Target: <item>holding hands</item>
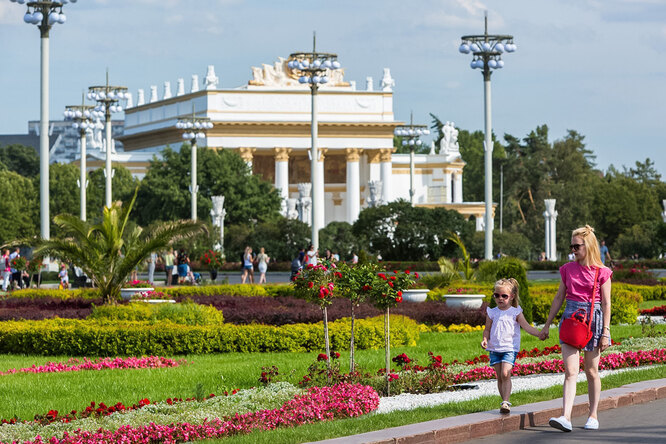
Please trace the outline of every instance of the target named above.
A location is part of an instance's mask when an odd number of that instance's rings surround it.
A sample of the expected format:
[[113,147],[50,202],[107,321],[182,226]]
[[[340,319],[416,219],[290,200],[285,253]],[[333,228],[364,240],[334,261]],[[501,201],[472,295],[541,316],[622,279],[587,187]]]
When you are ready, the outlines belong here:
[[545,340],[549,338],[549,326],[544,326],[541,330],[538,336],[541,341]]
[[481,347],[484,349],[486,349],[488,344],[488,340],[485,336],[481,342]]

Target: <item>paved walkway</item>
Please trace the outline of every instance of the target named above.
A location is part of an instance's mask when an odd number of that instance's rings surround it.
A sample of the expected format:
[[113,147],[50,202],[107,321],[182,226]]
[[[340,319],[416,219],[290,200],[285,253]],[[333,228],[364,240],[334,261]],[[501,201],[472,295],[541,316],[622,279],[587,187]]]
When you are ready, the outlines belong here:
[[[423,444],[473,442],[491,441],[510,442],[550,442],[543,439],[561,442],[666,442],[666,378],[631,384],[602,392],[599,409],[602,429],[596,432],[582,430],[588,411],[587,394],[576,396],[573,413],[574,433],[556,432],[547,425],[550,417],[561,415],[562,398],[514,407],[511,415],[500,415],[497,409],[488,411],[430,421],[318,442],[329,444],[353,444],[357,443],[390,444]],[[623,409],[616,412],[606,412],[614,409]]]

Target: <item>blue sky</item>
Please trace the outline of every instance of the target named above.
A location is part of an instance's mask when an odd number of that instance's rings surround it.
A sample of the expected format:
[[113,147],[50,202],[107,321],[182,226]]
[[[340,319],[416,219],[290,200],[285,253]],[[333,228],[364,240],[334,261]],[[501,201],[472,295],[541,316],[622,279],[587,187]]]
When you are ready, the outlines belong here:
[[[55,26],[51,33],[51,116],[59,118],[65,105],[80,103],[81,92],[91,85],[103,83],[106,67],[110,70],[111,83],[129,87],[136,98],[136,89],[157,85],[161,95],[163,81],[171,81],[174,93],[177,78],[184,77],[188,86],[192,73],[204,77],[207,65],[214,64],[222,89],[244,85],[251,77],[250,67],[273,62],[280,56],[311,48],[312,30],[316,30],[319,50],[337,53],[349,80],[356,80],[360,89],[370,75],[378,85],[384,67],[389,67],[395,80],[394,109],[398,120],[408,120],[411,109],[416,123],[430,123],[429,112],[468,130],[483,129],[483,84],[480,72],[469,68],[470,56],[458,53],[461,35],[483,33],[483,11],[488,10],[490,33],[514,35],[518,50],[505,56],[505,67],[492,77],[493,130],[500,135],[507,133],[522,138],[538,125],[548,124],[552,141],[563,137],[570,128],[582,133],[600,168],[630,166],[636,161],[651,158],[666,177],[666,140],[663,121],[666,115],[666,0],[411,0],[310,1],[282,0],[81,0],[66,6],[67,24]],[[0,133],[26,133],[28,120],[39,119],[39,33],[35,26],[23,23],[24,6],[4,0],[0,2]]]

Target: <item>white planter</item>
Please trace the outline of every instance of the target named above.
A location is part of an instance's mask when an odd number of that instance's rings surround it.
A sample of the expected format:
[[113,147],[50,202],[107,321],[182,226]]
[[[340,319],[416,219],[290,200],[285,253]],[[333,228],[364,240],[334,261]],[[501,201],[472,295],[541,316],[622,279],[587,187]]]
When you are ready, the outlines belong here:
[[447,306],[451,308],[460,308],[477,309],[481,307],[484,299],[486,295],[478,294],[448,294],[444,296]]
[[145,292],[148,291],[154,291],[154,288],[121,288],[121,296],[123,300],[131,300],[133,296],[139,293]]
[[403,301],[408,302],[422,302],[426,301],[427,295],[430,290],[426,288],[427,289],[409,289],[403,291]]
[[175,300],[165,299],[148,299],[144,300],[140,299],[137,301],[139,301],[151,304],[170,303],[176,303],[176,301]]

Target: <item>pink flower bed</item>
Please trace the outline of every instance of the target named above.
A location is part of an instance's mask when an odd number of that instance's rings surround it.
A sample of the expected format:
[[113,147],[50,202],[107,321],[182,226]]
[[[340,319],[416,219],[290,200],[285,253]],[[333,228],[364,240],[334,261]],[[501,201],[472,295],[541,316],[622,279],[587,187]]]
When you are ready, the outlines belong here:
[[[605,355],[600,358],[599,369],[604,370],[660,364],[666,363],[666,349],[654,349],[656,350],[638,351],[629,351],[621,353]],[[518,376],[547,373],[559,373],[564,372],[563,362],[560,358],[536,363],[516,364],[513,368],[512,374]],[[453,383],[461,383],[496,378],[495,373],[493,368],[486,366],[473,369],[466,372],[462,372],[454,376]],[[583,369],[583,358],[581,357],[580,364]]]
[[48,362],[43,365],[33,365],[32,367],[17,369],[10,369],[4,372],[0,372],[0,375],[5,375],[14,374],[19,372],[30,373],[48,373],[90,370],[121,369],[157,368],[172,367],[176,367],[187,364],[187,361],[183,359],[178,361],[164,357],[150,356],[151,357],[107,358],[97,358],[93,360],[86,358],[80,359],[71,359],[66,362]]
[[124,426],[114,431],[100,429],[94,432],[76,430],[72,435],[66,432],[61,439],[54,437],[47,439],[38,436],[33,440],[23,444],[65,444],[146,443],[150,442],[173,443],[222,437],[259,430],[268,430],[280,427],[292,427],[309,423],[359,416],[377,409],[379,402],[379,395],[369,386],[346,384],[338,384],[330,387],[316,387],[309,389],[306,394],[297,396],[278,409],[257,411],[225,418],[208,420],[201,424],[178,423],[168,425],[150,424],[140,427]]

